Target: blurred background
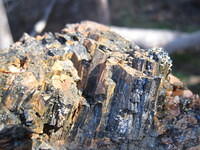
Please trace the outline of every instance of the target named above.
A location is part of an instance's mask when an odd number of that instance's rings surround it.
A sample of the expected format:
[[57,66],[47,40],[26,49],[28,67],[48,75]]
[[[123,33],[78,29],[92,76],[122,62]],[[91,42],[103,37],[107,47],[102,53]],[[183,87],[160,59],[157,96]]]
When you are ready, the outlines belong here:
[[164,47],[171,55],[173,62],[173,74],[175,75],[185,82],[189,88],[194,92],[200,94],[200,0],[0,0],[0,48],[8,47],[8,45],[20,39],[24,32],[34,36],[38,34],[42,34],[44,32],[59,32],[68,23],[76,23],[85,20],[91,20],[111,26],[111,29],[115,31],[134,43],[143,48],[158,47]]

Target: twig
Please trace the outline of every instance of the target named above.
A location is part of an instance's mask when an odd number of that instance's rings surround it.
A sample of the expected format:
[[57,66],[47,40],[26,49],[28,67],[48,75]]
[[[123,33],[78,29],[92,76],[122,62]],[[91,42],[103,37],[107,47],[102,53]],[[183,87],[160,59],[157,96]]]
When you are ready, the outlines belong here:
[[55,5],[57,0],[51,0],[49,4],[46,9],[45,8],[44,14],[40,20],[35,24],[33,29],[30,34],[30,35],[35,36],[37,34],[42,32],[45,28],[49,17],[52,11],[52,10]]

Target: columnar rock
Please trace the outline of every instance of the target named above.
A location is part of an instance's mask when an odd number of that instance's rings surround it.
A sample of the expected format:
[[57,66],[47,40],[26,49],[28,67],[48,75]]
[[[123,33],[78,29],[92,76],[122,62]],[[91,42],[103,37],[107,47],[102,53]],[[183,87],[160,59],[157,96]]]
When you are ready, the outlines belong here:
[[[67,25],[60,33],[47,33],[42,36],[32,37],[25,34],[21,40],[11,46],[7,52],[3,51],[0,54],[0,123],[1,127],[0,138],[0,149],[31,149],[35,150],[39,149],[94,150],[123,150],[142,149],[146,150],[153,149],[163,150],[166,149],[193,148],[199,144],[199,125],[200,117],[198,96],[193,95],[190,91],[185,89],[180,81],[171,75],[169,75],[171,68],[171,61],[167,53],[161,49],[153,49],[143,50],[127,41],[118,35],[110,31],[108,27],[91,22],[84,22],[80,24]],[[185,137],[187,134],[192,136]]]

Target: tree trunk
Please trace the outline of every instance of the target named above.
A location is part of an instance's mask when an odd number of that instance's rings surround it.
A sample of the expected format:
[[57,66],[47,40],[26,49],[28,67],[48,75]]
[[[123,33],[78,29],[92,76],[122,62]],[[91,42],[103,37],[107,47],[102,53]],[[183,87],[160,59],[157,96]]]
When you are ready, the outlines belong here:
[[10,31],[8,22],[6,12],[4,8],[3,2],[4,1],[0,0],[0,49],[8,48],[10,45],[11,44],[13,43],[12,36]]
[[0,108],[0,125],[1,129],[0,136],[0,149],[16,150],[41,149],[92,150],[147,150],[152,149],[156,150],[181,149],[189,149],[199,144],[199,105],[200,105],[198,97],[193,95],[189,90],[184,89],[183,84],[176,78],[169,74],[171,65],[171,61],[167,53],[160,49],[150,49],[145,51],[137,47],[132,47],[131,43],[114,33],[109,31],[109,28],[92,22],[84,22],[80,24],[69,25],[59,33],[53,34],[49,33],[35,38],[26,35],[18,42],[11,46],[9,53],[0,53],[0,91],[1,95]]
[[109,9],[110,11],[109,7],[108,0],[96,0],[97,2],[98,14],[99,22],[104,24],[108,24],[106,25],[110,24],[110,13]]

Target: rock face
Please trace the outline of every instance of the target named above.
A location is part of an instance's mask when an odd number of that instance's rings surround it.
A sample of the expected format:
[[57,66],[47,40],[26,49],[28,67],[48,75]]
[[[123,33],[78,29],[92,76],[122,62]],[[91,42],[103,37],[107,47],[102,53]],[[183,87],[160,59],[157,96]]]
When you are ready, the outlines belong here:
[[118,35],[109,31],[109,28],[92,22],[84,22],[80,24],[69,25],[59,33],[50,33],[34,38],[26,35],[18,42],[11,46],[8,52],[0,52],[0,125],[1,129],[0,136],[0,149],[15,150],[29,149],[38,150],[48,149],[55,150],[63,149],[71,150],[147,150],[198,149],[200,142],[200,101],[198,96],[187,90],[179,80],[173,76],[169,75],[171,68],[171,61],[167,53],[161,49],[153,49],[143,50],[127,41]]

